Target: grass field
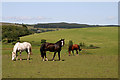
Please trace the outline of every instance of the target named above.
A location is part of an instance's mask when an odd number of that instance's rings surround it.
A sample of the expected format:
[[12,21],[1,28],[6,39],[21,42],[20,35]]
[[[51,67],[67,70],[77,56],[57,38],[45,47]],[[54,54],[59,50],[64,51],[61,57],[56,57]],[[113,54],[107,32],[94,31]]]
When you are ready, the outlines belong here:
[[[11,55],[12,49],[14,45],[8,44],[3,44],[2,49],[3,47],[2,56],[2,77],[5,78],[117,78],[118,76],[118,28],[116,27],[99,27],[95,28],[85,28],[71,29],[67,29],[58,31],[48,32],[38,34],[28,35],[30,36],[21,37],[21,41],[27,41],[32,43],[33,50],[32,48],[33,55],[31,55],[31,59],[30,61],[22,60],[24,61],[12,61],[11,59]],[[66,39],[65,40],[65,45],[62,50],[61,53],[61,57],[62,61],[57,61],[58,59],[57,54],[55,58],[56,61],[44,61],[46,62],[41,61],[39,47],[40,49],[40,43],[41,39],[45,39],[49,42],[55,42],[62,38]],[[79,56],[68,56],[67,47],[69,40],[72,40],[74,43],[79,44],[80,42],[84,42],[87,46],[88,45],[92,44],[99,47],[101,48],[84,50],[80,52],[79,51]],[[47,56],[49,60],[52,59],[53,54],[48,52],[47,51]],[[25,59],[27,58],[27,56],[25,52],[23,52],[22,56],[24,60]]]

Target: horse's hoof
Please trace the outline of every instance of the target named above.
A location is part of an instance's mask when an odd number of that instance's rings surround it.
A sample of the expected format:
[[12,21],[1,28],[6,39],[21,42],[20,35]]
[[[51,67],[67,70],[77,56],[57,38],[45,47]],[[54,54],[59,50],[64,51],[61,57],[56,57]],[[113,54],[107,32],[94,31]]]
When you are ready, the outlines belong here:
[[48,61],[47,57],[46,60],[47,61]]
[[45,61],[44,58],[43,61]]
[[78,55],[79,54],[75,55],[78,56]]
[[54,61],[56,60],[51,60]]
[[58,60],[61,61],[63,60]]

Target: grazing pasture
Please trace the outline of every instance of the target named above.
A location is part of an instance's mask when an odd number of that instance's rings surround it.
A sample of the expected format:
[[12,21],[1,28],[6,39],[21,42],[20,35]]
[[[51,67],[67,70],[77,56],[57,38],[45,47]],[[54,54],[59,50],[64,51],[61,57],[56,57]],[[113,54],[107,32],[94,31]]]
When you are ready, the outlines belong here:
[[[11,55],[12,49],[14,45],[8,44],[3,44],[2,49],[2,77],[5,78],[117,78],[118,76],[118,28],[116,27],[97,27],[95,28],[84,28],[70,29],[66,29],[58,31],[49,32],[37,34],[34,34],[26,36],[20,38],[22,42],[23,41],[27,41],[31,43],[32,45],[32,51],[33,55],[31,55],[31,60],[29,61],[26,60],[27,54],[26,56],[26,52],[23,52],[22,55],[23,61],[17,60],[19,61],[12,61],[11,59]],[[48,41],[46,42],[51,42],[55,43],[57,41],[61,39],[62,38],[66,39],[65,40],[65,45],[66,46],[62,47],[61,56],[62,61],[58,61],[58,54],[56,54],[55,61],[51,61],[53,54],[52,52],[47,52],[47,56],[49,60],[50,61],[45,61],[43,62],[40,56],[40,43],[41,39],[45,39]],[[68,50],[68,44],[69,40],[71,40],[75,43],[73,44],[80,44],[78,43],[83,42],[87,45],[93,44],[94,45],[99,47],[101,48],[93,49],[83,49],[81,52],[80,51],[78,56],[67,56],[69,55]]]

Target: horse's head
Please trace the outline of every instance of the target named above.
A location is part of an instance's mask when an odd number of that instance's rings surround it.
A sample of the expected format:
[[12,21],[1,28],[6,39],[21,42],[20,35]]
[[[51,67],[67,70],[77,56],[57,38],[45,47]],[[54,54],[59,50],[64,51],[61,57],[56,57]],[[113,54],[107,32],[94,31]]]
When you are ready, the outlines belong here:
[[16,56],[15,52],[12,52],[12,60],[15,60]]
[[61,46],[65,46],[63,45],[65,44],[64,39],[59,40],[61,41]]

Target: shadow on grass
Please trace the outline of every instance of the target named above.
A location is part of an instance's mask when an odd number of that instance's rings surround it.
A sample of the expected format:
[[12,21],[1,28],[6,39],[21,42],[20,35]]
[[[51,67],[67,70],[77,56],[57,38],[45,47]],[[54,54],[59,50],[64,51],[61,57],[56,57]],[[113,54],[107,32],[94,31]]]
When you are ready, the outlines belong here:
[[[26,58],[21,60],[23,60],[23,61],[28,59]],[[33,60],[31,57],[30,60]],[[19,58],[18,60],[20,60]]]
[[86,47],[82,47],[82,49],[98,49],[102,47],[94,46],[90,47],[84,46]]
[[99,49],[101,47],[89,47],[86,49]]
[[83,51],[78,55],[91,55],[94,54],[86,51]]
[[[49,61],[53,61],[52,59],[47,60]],[[60,61],[64,61],[66,60],[63,59],[61,60]],[[56,59],[58,60],[54,60],[54,61],[58,61],[60,60]]]

